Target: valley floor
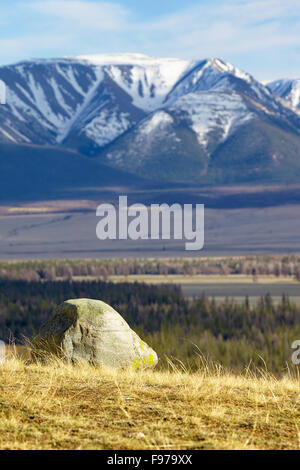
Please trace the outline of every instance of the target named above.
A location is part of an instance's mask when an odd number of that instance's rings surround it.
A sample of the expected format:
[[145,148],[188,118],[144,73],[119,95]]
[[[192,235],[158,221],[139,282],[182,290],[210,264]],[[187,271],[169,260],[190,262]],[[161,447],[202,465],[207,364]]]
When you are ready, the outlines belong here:
[[256,376],[249,373],[242,376],[231,375],[216,368],[210,371],[206,368],[194,374],[172,369],[168,372],[153,371],[143,372],[103,370],[80,366],[74,367],[58,363],[46,366],[28,364],[18,359],[9,359],[0,369],[0,449],[7,449],[170,449],[300,449],[300,420],[299,379],[285,378],[277,380],[262,372]]
[[[108,240],[102,241],[96,238],[96,227],[99,219],[88,204],[84,211],[84,206],[77,203],[78,209],[71,211],[69,206],[58,209],[62,212],[53,212],[53,207],[45,208],[43,213],[23,213],[20,209],[8,215],[0,211],[0,260],[49,259],[57,258],[62,259],[111,258],[194,257],[196,256],[215,257],[250,255],[300,253],[300,221],[299,217],[300,205],[286,205],[270,207],[234,209],[205,209],[205,240],[204,249],[198,252],[185,250],[185,241],[177,240]],[[39,212],[42,207],[35,207]],[[203,202],[199,197],[198,202]]]

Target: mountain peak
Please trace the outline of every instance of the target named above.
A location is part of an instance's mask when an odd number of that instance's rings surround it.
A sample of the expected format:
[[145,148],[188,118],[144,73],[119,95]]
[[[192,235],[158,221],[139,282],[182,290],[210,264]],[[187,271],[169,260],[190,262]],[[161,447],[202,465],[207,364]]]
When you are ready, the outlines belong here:
[[249,82],[254,79],[247,73],[236,67],[229,62],[223,60],[219,58],[209,58],[205,61],[206,63],[206,67],[210,67],[214,69],[216,72],[221,73],[227,73],[231,74],[248,82]]
[[300,109],[300,79],[281,79],[268,83],[267,86],[271,92],[283,99],[293,107]]

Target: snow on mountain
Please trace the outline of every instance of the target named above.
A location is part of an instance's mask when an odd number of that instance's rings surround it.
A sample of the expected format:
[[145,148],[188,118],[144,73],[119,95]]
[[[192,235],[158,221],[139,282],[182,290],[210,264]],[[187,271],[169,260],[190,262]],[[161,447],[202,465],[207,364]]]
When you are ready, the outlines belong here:
[[223,141],[240,126],[241,126],[254,117],[254,113],[250,112],[240,96],[236,93],[210,91],[210,92],[189,93],[177,99],[173,106],[168,109],[172,112],[184,112],[191,118],[191,127],[197,136],[199,144],[206,147],[209,141],[209,137],[212,132],[219,131],[221,141]]
[[[136,116],[140,119],[147,113],[158,108],[176,82],[193,64],[185,60],[152,58],[137,54],[123,54],[119,55],[102,55],[71,58],[26,61],[19,64],[0,68],[0,76],[7,84],[7,106],[0,109],[1,123],[0,132],[3,138],[16,142],[29,142],[55,144],[60,144],[72,133],[81,126],[80,134],[86,138],[92,140],[99,146],[107,144],[137,122]],[[91,111],[90,103],[99,104]],[[110,104],[115,101],[114,110]],[[107,85],[101,88],[101,82]],[[133,108],[127,113],[127,107]],[[134,108],[137,108],[143,112],[137,112]],[[87,120],[86,112],[90,113]]]
[[219,59],[208,59],[203,61],[190,63],[156,110],[146,113],[145,117],[98,153],[103,161],[111,166],[140,175],[145,174],[176,181],[197,181],[204,178],[212,179],[225,177],[236,178],[235,169],[231,174],[230,161],[237,170],[243,159],[245,168],[249,167],[244,176],[251,179],[265,173],[267,165],[279,165],[279,160],[283,162],[287,154],[296,159],[300,132],[300,120],[298,115],[281,101],[266,87],[250,75]]
[[146,111],[152,111],[158,108],[163,102],[166,96],[181,77],[185,74],[194,66],[195,62],[185,60],[169,58],[162,59],[162,58],[149,57],[141,54],[117,54],[113,55],[103,54],[102,55],[80,56],[76,58],[91,64],[95,64],[103,67],[118,86],[119,86],[132,97],[134,105]]
[[[199,163],[203,160],[207,162],[212,151],[223,142],[239,128],[255,118],[255,113],[249,109],[243,99],[238,93],[209,91],[201,91],[182,95],[175,100],[169,101],[163,107],[147,116],[136,126],[117,141],[112,143],[104,154],[108,163],[122,169],[134,168],[142,174],[144,165],[151,170],[150,160],[163,167],[169,159],[173,167],[179,154],[181,163],[176,165],[184,168],[191,157]],[[158,155],[164,155],[160,164],[157,160]]]
[[142,123],[140,130],[141,134],[148,135],[155,130],[159,129],[164,130],[168,125],[173,124],[174,120],[168,113],[162,110],[153,114],[149,119]]
[[48,59],[29,60],[13,65],[0,67],[0,79],[6,83],[7,93],[7,104],[0,107],[0,141],[58,146],[62,145],[93,156],[102,148],[109,145],[125,133],[137,128],[140,135],[137,140],[145,138],[148,146],[154,131],[156,137],[160,131],[165,135],[168,131],[173,138],[172,147],[182,137],[174,128],[180,126],[195,135],[197,143],[209,152],[211,147],[222,143],[239,129],[259,115],[266,115],[285,120],[288,126],[292,125],[297,128],[298,122],[293,113],[278,100],[273,93],[274,87],[276,93],[289,96],[293,103],[300,103],[300,86],[294,83],[269,84],[268,88],[258,82],[250,75],[219,59],[209,59],[198,62],[171,58],[164,59],[137,54],[96,55]]
[[14,142],[31,142],[41,144],[51,144],[55,145],[60,135],[82,105],[88,94],[98,79],[96,69],[78,64],[58,60],[56,61],[33,61],[0,68],[0,77],[6,83],[7,97],[7,104],[0,107],[1,124],[0,132],[5,131]]
[[271,92],[277,95],[288,103],[295,108],[300,109],[300,79],[296,79],[292,80],[288,79],[277,80],[269,83],[267,85]]
[[247,86],[252,90],[253,96],[255,96],[259,99],[263,99],[266,95],[270,95],[269,91],[264,86],[260,84],[252,77],[236,68],[231,64],[224,62],[219,59],[207,59],[196,64],[176,85],[166,98],[167,105],[171,103],[179,97],[185,94],[211,90],[220,91],[233,90],[240,91],[242,85]]

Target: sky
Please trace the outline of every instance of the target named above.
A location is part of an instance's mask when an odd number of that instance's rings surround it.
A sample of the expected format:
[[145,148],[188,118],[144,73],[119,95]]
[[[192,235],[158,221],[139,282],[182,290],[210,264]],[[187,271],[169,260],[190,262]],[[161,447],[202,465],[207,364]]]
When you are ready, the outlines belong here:
[[230,62],[239,68],[250,73],[260,80],[267,81],[282,78],[300,78],[300,0],[146,0],[123,0],[109,1],[87,0],[11,0],[7,2],[1,1],[0,12],[0,64],[8,64],[27,59],[83,55],[101,53],[133,52],[162,57],[176,57],[194,60],[200,60],[210,57],[217,57]]

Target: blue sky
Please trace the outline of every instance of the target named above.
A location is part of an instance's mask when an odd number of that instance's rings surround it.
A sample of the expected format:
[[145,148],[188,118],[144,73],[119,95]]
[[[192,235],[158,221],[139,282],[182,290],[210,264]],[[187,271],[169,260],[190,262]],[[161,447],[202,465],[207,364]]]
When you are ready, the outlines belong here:
[[269,80],[283,77],[300,78],[300,0],[151,0],[123,0],[109,1],[87,0],[11,0],[7,3],[1,2],[0,19],[0,64],[6,64],[30,58],[43,57],[53,57],[100,53],[135,52],[158,56],[198,59],[209,57],[220,57],[249,72],[261,80]]

